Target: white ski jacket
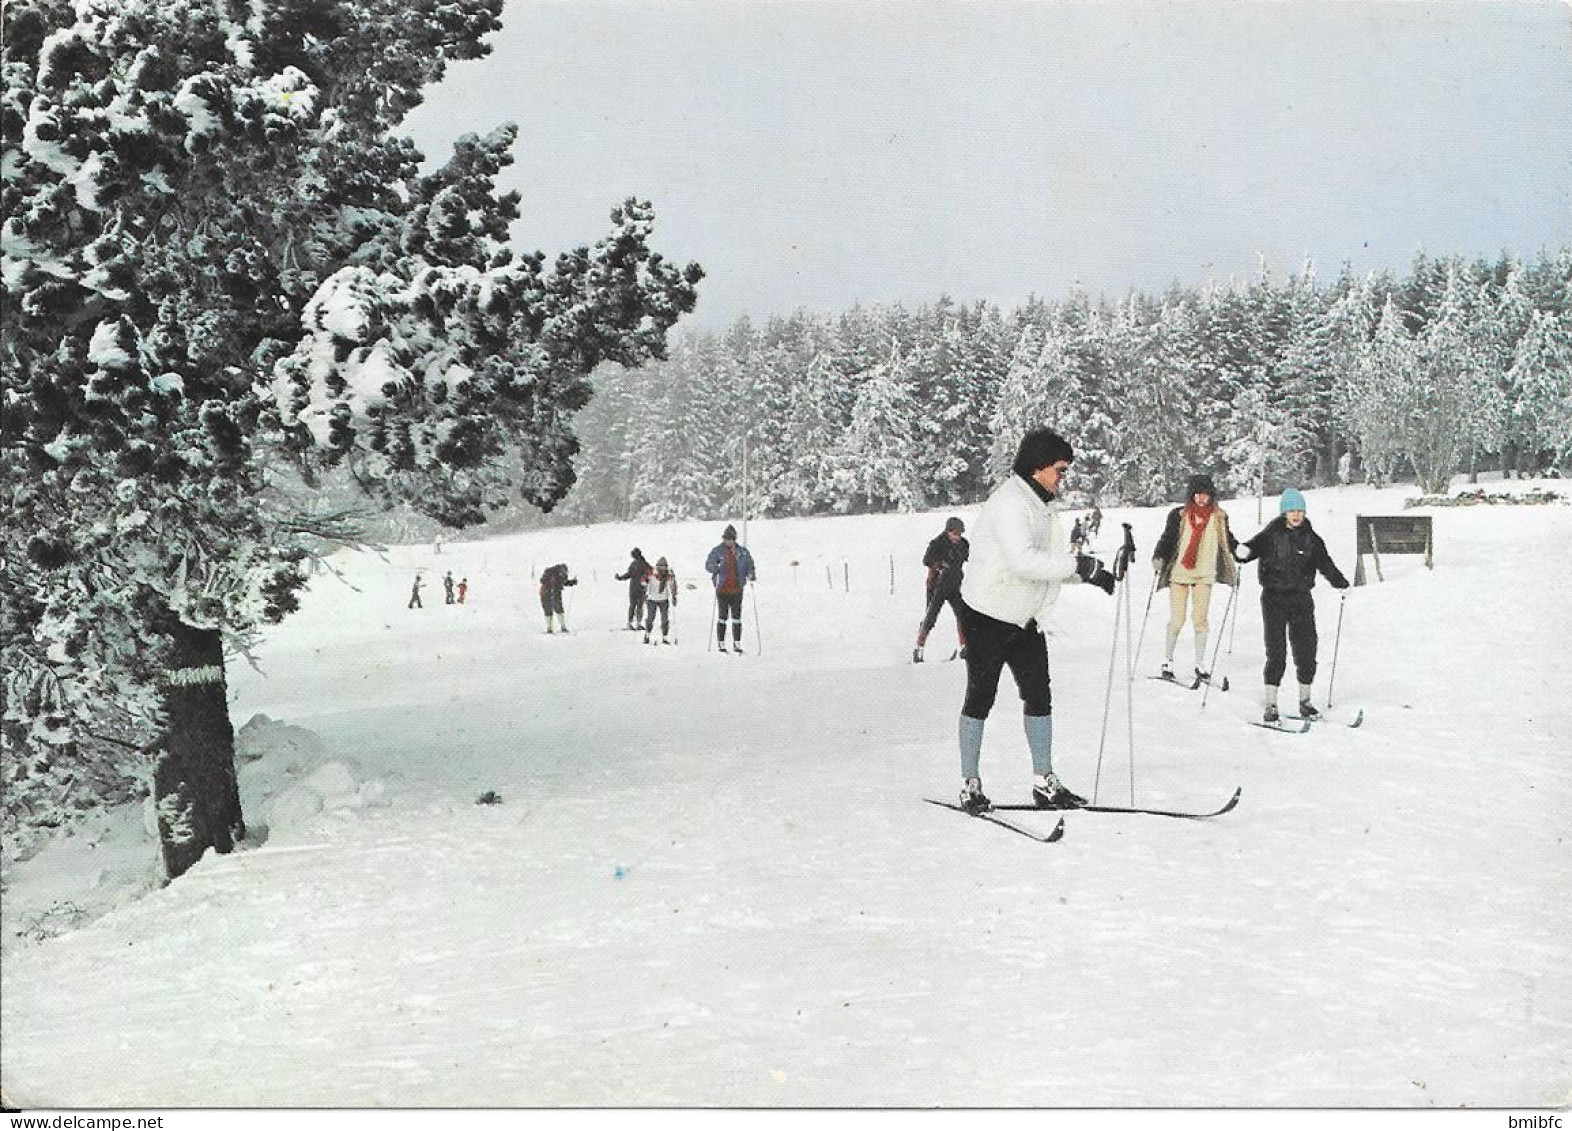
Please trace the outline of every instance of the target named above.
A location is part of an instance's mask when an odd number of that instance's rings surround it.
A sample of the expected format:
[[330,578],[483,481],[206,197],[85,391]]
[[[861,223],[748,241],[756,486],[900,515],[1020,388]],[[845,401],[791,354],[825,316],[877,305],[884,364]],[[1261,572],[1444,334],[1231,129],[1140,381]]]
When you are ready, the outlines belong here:
[[969,529],[971,553],[961,588],[962,599],[970,608],[998,620],[1023,626],[1035,619],[1041,628],[1064,583],[1081,583],[1076,571],[1076,555],[1072,553],[1055,505],[1044,502],[1020,476],[1013,474],[984,502],[973,529]]

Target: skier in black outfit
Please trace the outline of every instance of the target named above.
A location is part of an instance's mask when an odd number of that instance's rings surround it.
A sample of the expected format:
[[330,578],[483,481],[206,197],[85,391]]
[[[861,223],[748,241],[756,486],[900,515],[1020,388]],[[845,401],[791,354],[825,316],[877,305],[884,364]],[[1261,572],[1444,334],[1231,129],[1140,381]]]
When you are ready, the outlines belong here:
[[959,517],[951,517],[946,522],[944,530],[928,543],[922,561],[927,570],[925,585],[925,614],[921,622],[912,658],[914,663],[923,663],[923,651],[927,637],[935,625],[941,608],[947,603],[955,616],[960,653],[964,658],[966,641],[961,619],[960,589],[963,578],[964,565],[969,555],[969,543],[963,536],[965,525]]
[[642,554],[639,548],[635,547],[631,553],[632,558],[625,572],[614,575],[616,580],[627,580],[629,584],[629,600],[627,626],[628,630],[639,630],[642,626],[640,622],[645,609],[648,582],[654,571]]
[[1331,560],[1323,540],[1314,531],[1305,514],[1305,499],[1297,489],[1284,490],[1280,503],[1280,516],[1243,544],[1244,553],[1236,556],[1240,563],[1259,560],[1258,575],[1262,588],[1261,602],[1266,655],[1264,674],[1264,722],[1277,723],[1280,717],[1277,705],[1278,686],[1285,672],[1287,650],[1291,645],[1299,688],[1299,714],[1312,719],[1320,714],[1310,701],[1318,644],[1312,589],[1318,572],[1336,589],[1347,589],[1350,583]]

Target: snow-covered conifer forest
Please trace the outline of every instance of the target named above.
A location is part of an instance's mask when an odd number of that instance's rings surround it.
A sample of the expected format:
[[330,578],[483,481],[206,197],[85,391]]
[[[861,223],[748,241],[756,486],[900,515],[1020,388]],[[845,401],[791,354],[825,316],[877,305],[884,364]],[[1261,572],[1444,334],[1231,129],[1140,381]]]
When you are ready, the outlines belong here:
[[[1564,248],[1526,262],[1510,254],[1490,263],[1419,255],[1403,277],[1385,273],[1320,282],[1310,268],[1287,280],[1258,279],[1097,301],[1083,293],[1009,310],[941,298],[917,309],[876,307],[739,322],[724,333],[684,334],[668,360],[599,376],[596,398],[579,420],[587,458],[560,513],[575,520],[699,518],[739,511],[776,515],[879,512],[967,504],[981,499],[1030,423],[1051,420],[1079,439],[1076,484],[1079,501],[1148,504],[1169,498],[1190,467],[1211,466],[1228,492],[1278,491],[1283,485],[1414,478],[1436,492],[1455,474],[1491,470],[1532,474],[1564,462],[1572,445],[1572,252]],[[742,481],[740,451],[748,441],[750,482]]]

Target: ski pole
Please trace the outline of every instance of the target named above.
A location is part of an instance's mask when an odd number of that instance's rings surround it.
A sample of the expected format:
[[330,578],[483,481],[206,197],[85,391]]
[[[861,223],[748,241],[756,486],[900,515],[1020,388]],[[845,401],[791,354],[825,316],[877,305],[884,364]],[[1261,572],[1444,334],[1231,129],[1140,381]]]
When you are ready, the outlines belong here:
[[[1133,609],[1129,586],[1125,582],[1123,590],[1126,640],[1127,674],[1127,738],[1129,754],[1129,769],[1130,783],[1129,804],[1135,806],[1135,750],[1133,716],[1133,694],[1135,671],[1135,656],[1131,638],[1133,630]],[[1125,549],[1121,552],[1124,556],[1120,575],[1124,578],[1135,556],[1135,548],[1130,526],[1125,524]]]
[[1160,571],[1154,571],[1151,588],[1147,599],[1140,632],[1137,639],[1135,654],[1131,660],[1132,667],[1137,667],[1141,650],[1144,644],[1144,636],[1150,611],[1160,577]]
[[[1238,591],[1238,586],[1233,586],[1224,612],[1223,623],[1219,625],[1218,638],[1214,646],[1210,675],[1203,693],[1201,704],[1201,710],[1205,707],[1211,686],[1218,680],[1218,660],[1221,647],[1223,631],[1227,626],[1229,619],[1235,612],[1235,604]],[[1227,680],[1222,678],[1222,689],[1227,690]]]
[[1226,654],[1231,656],[1234,649],[1234,642],[1237,626],[1237,616],[1235,616],[1229,631],[1229,644]]
[[1093,804],[1097,802],[1110,711],[1122,605],[1116,601],[1112,643],[1105,694],[1105,698],[1097,761],[1093,789]]
[[[1095,803],[1100,785],[1100,776],[1105,748],[1117,654],[1120,624],[1125,607],[1129,604],[1128,600],[1121,602],[1116,597],[1115,616],[1108,674],[1105,690],[1105,699],[1096,770],[1094,776],[1093,799]],[[1127,580],[1128,566],[1135,553],[1130,524],[1124,524],[1125,540],[1115,559],[1113,571],[1116,583],[1128,591]],[[1132,721],[1131,739],[1132,745],[1132,790],[1133,786],[1133,725]],[[1127,641],[1127,667],[1130,662]]]
[[[755,637],[757,644],[757,649],[756,654],[762,656],[762,635],[760,629],[760,623],[757,605],[756,588],[750,588],[750,593],[752,598],[751,602],[754,614],[755,624]],[[756,580],[754,584],[756,587]]]
[[1335,685],[1335,676],[1344,609],[1346,605],[1346,593],[1341,595],[1340,600],[1338,621],[1334,641],[1334,650],[1328,687],[1327,706],[1329,710],[1333,706],[1332,692]]
[[[712,610],[710,619],[713,621],[717,619],[718,607],[718,590],[712,590]],[[706,633],[706,652],[708,653],[711,649],[711,634]]]

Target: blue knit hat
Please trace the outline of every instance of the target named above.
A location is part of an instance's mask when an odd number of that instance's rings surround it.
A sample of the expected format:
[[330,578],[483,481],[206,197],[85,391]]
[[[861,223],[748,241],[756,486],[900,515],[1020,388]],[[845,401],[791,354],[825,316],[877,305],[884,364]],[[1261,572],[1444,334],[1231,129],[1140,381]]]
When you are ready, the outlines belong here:
[[1303,512],[1307,509],[1303,494],[1295,488],[1287,488],[1282,494],[1280,502],[1280,513],[1284,514],[1295,510]]

